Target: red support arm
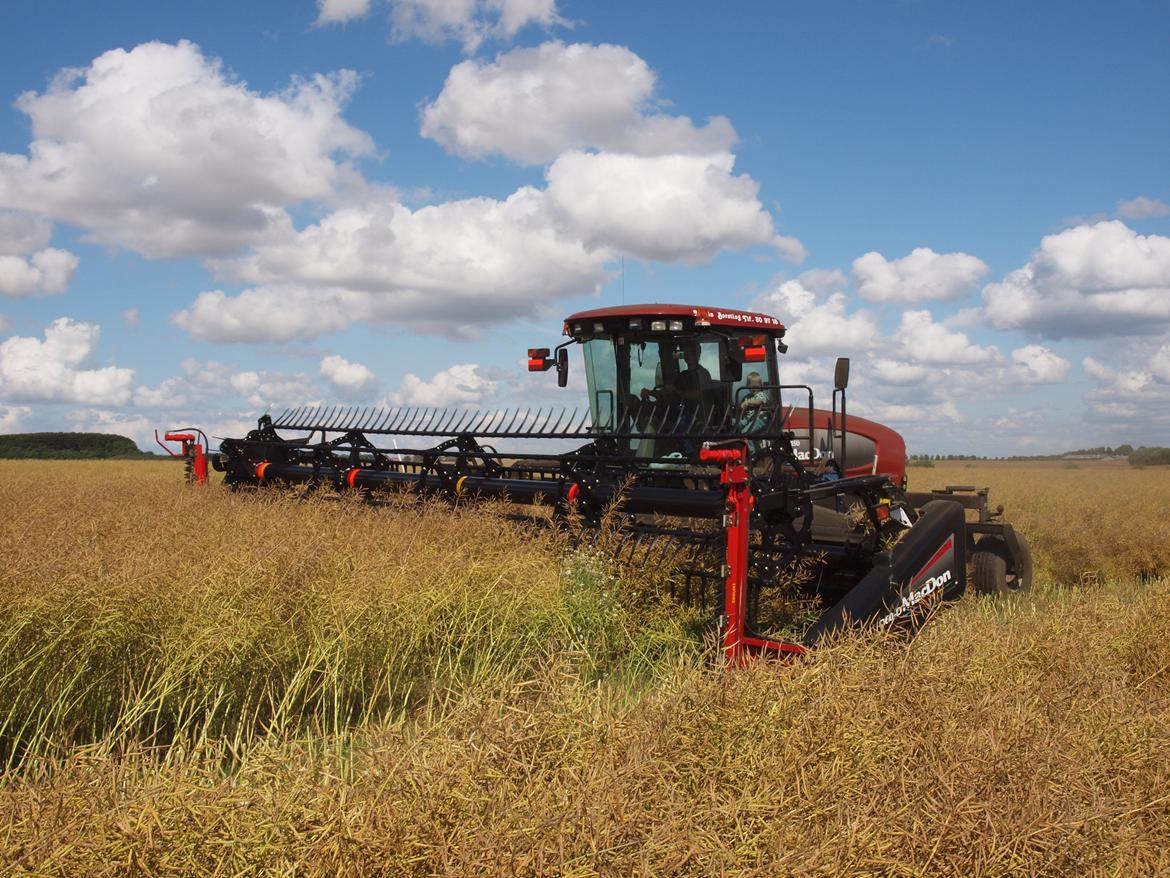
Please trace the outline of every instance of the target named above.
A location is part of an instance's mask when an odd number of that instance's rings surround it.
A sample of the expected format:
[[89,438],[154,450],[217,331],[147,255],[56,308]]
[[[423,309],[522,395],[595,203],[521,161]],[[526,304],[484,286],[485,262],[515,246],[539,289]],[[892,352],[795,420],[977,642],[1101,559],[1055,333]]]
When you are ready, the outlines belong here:
[[[189,483],[197,485],[206,485],[208,481],[208,461],[206,451],[203,445],[196,440],[196,436],[192,433],[165,432],[162,441],[155,430],[155,441],[172,457],[180,457],[186,460],[187,479]],[[181,453],[176,453],[164,444],[164,440],[168,442],[179,442],[181,446]]]
[[723,639],[723,649],[727,662],[734,667],[744,667],[750,655],[798,655],[806,652],[803,646],[752,636],[748,631],[746,619],[747,587],[749,558],[750,518],[754,503],[746,463],[746,446],[716,449],[705,447],[700,450],[700,461],[722,464],[721,483],[727,486],[727,538],[724,613],[726,624]]

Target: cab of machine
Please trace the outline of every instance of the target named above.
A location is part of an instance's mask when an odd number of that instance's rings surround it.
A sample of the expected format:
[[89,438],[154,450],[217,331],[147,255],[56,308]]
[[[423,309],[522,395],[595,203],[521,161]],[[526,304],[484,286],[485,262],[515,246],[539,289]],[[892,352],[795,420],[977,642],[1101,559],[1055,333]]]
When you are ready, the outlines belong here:
[[620,431],[623,421],[636,412],[656,412],[661,419],[675,416],[696,425],[712,424],[746,408],[773,409],[777,403],[779,379],[776,354],[785,330],[780,321],[767,314],[699,306],[652,304],[599,309],[572,314],[564,323],[564,334],[582,346],[592,420],[599,431]]

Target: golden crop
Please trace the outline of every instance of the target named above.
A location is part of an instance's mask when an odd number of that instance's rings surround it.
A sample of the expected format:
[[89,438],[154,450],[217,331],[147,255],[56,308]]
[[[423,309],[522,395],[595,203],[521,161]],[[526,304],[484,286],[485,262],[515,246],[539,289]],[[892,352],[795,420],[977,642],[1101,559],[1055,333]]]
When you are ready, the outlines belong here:
[[735,673],[710,662],[694,614],[665,600],[650,573],[618,575],[602,556],[570,551],[557,537],[508,522],[497,510],[428,503],[381,510],[348,500],[186,489],[177,467],[163,463],[2,463],[0,467],[0,789],[0,872],[16,874],[578,875],[1156,875],[1170,872],[1170,471],[1094,465],[950,464],[911,472],[912,487],[986,483],[1033,543],[1039,579],[1034,595],[1003,602],[967,598],[932,621],[912,644],[854,636],[799,663],[762,663]]

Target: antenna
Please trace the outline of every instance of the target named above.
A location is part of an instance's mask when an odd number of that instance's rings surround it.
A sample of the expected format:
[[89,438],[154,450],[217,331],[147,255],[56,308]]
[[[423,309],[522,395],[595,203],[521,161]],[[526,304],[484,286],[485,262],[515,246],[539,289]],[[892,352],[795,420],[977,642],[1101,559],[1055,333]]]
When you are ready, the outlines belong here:
[[625,305],[625,270],[624,253],[621,257],[621,286],[622,304]]

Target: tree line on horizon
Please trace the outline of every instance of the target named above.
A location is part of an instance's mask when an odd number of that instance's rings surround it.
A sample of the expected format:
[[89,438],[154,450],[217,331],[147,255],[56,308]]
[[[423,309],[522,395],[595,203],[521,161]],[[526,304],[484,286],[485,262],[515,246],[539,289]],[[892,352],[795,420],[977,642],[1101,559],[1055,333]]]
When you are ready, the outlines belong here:
[[1124,457],[1132,465],[1138,466],[1157,465],[1170,465],[1170,447],[1152,446],[1140,446],[1136,448],[1129,444],[1123,444],[1117,447],[1103,446],[1084,449],[1078,449],[1050,455],[1028,455],[992,456],[969,454],[908,454],[908,465],[913,466],[933,466],[934,462],[988,460],[1011,461],[1052,461],[1061,460],[1073,455],[1112,457]]
[[114,434],[79,432],[42,432],[0,435],[0,458],[13,459],[98,459],[155,457],[153,453],[141,451],[133,440],[125,436]]

